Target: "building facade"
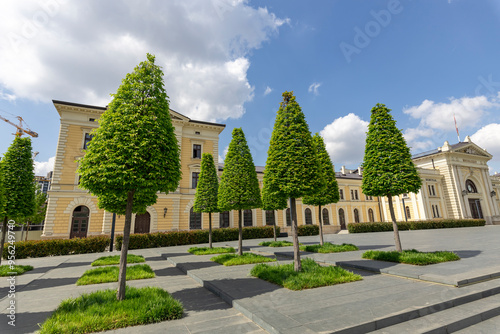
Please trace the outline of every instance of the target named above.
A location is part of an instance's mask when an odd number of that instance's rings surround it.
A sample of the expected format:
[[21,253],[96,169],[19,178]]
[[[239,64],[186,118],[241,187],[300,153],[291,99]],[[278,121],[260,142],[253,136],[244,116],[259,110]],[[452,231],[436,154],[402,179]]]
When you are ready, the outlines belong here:
[[[407,194],[393,198],[397,219],[422,220],[436,218],[484,218],[490,224],[500,224],[499,194],[500,190],[500,177],[489,177],[487,163],[492,156],[466,138],[466,142],[450,145],[446,142],[441,148],[414,156],[414,160],[423,182],[422,190],[417,194]],[[60,130],[44,229],[42,238],[68,238],[107,234],[111,232],[112,213],[98,208],[96,198],[78,186],[79,178],[77,173],[78,161],[84,154],[86,146],[92,139],[91,130],[98,127],[98,119],[107,108],[60,101],[53,101],[60,118]],[[172,121],[180,148],[182,178],[176,191],[167,194],[159,192],[157,203],[147,208],[147,213],[132,217],[132,233],[145,233],[161,231],[202,229],[208,228],[208,214],[193,213],[194,197],[199,174],[202,153],[211,153],[218,164],[218,139],[226,125],[192,120],[176,111],[170,110]],[[390,217],[386,199],[364,195],[361,189],[362,169],[350,170],[343,167],[336,174],[340,195],[340,202],[322,207],[321,213],[314,207],[297,201],[297,213],[299,225],[317,224],[320,213],[327,233],[333,233],[346,228],[349,223],[359,222],[388,221]],[[290,210],[265,211],[260,209],[243,211],[243,226],[257,226],[272,225],[273,221],[285,231],[290,231]],[[238,211],[213,214],[214,227],[237,227]],[[117,216],[116,231],[123,231],[124,216]],[[261,188],[263,180],[264,167],[255,167]],[[219,176],[223,170],[223,164],[219,164]]]

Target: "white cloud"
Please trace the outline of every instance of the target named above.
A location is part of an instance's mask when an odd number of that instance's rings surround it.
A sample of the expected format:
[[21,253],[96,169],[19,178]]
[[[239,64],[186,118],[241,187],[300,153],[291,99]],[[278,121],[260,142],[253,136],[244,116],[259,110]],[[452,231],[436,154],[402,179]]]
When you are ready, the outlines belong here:
[[319,95],[319,94],[318,90],[321,85],[321,83],[313,82],[315,83],[313,83],[309,86],[308,91],[309,93],[313,93],[315,95]]
[[261,47],[289,19],[279,19],[265,8],[252,8],[246,1],[206,0],[190,1],[155,1],[149,2],[125,1],[106,1],[91,0],[84,2],[69,2],[65,0],[50,0],[42,2],[32,0],[21,3],[16,1],[1,1],[0,8],[3,17],[0,23],[0,63],[10,65],[0,67],[0,88],[15,97],[45,102],[56,99],[89,104],[106,105],[110,100],[109,94],[115,92],[123,77],[145,58],[147,52],[155,54],[157,63],[162,66],[165,74],[165,87],[170,98],[172,108],[190,117],[203,120],[221,120],[240,117],[245,112],[244,103],[253,99],[254,89],[247,79],[247,73],[250,63],[248,56],[250,51]]
[[47,160],[49,161],[42,162],[36,161],[34,162],[35,166],[35,175],[40,176],[46,176],[48,172],[53,171],[54,167],[54,165],[55,157],[52,157]]
[[471,127],[476,125],[480,122],[481,117],[485,115],[488,109],[499,105],[497,100],[489,99],[485,96],[478,96],[474,97],[464,97],[459,99],[451,98],[449,103],[436,103],[433,101],[425,100],[419,105],[406,108],[402,111],[412,117],[420,120],[420,126],[422,127],[443,130],[447,131],[455,129],[454,116],[456,117],[457,125],[461,128]]
[[366,134],[369,122],[363,120],[353,113],[351,113],[345,116],[336,119],[331,123],[329,124],[319,133],[324,139],[327,150],[331,158],[333,163],[338,162],[351,167],[357,167],[363,162]]
[[475,133],[471,137],[472,142],[485,149],[491,154],[493,155],[493,161],[500,161],[500,124],[496,123],[492,123],[485,126],[480,129]]
[[223,163],[226,155],[227,155],[229,146],[226,146],[223,151],[222,155],[219,154],[218,157],[218,161],[219,163]]
[[12,94],[4,93],[3,90],[0,89],[0,100],[6,100],[10,102],[11,102],[15,101],[17,97],[16,96]]
[[264,92],[264,96],[266,96],[272,92],[274,90],[268,86],[267,86]]

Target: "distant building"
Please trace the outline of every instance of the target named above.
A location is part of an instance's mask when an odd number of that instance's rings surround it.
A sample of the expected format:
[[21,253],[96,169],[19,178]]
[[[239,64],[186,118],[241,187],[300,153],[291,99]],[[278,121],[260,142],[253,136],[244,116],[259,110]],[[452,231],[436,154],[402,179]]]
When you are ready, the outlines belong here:
[[[411,193],[393,197],[397,220],[419,220],[449,218],[484,218],[488,224],[500,224],[500,209],[499,205],[500,177],[489,177],[487,163],[493,156],[473,143],[468,136],[465,141],[454,145],[444,142],[443,147],[416,155],[412,158],[424,183],[418,194]],[[92,139],[91,130],[98,127],[98,119],[107,108],[60,101],[53,101],[61,122],[53,174],[43,235],[46,238],[68,238],[107,234],[111,231],[112,213],[98,208],[96,198],[78,186],[77,162],[84,154],[86,146]],[[193,120],[171,109],[170,114],[180,148],[182,178],[176,191],[167,194],[160,193],[156,204],[148,207],[145,214],[133,215],[131,233],[140,233],[179,230],[190,230],[208,228],[208,214],[193,212],[194,197],[198,180],[202,153],[212,153],[216,165],[218,161],[218,147],[219,135],[226,125]],[[351,170],[343,167],[336,174],[341,198],[338,203],[323,206],[321,216],[327,234],[347,228],[348,224],[359,222],[390,221],[388,199],[369,196],[362,193],[362,168]],[[259,226],[272,225],[273,221],[284,231],[291,231],[290,210],[265,211],[260,209],[243,211],[243,226]],[[298,199],[297,204],[297,217],[299,225],[318,224],[318,208],[304,204]],[[237,210],[213,214],[214,227],[236,227],[238,218]],[[256,167],[259,183],[262,188],[264,167]],[[123,231],[124,217],[118,216],[116,230]],[[221,176],[224,165],[218,164]]]
[[40,176],[35,176],[35,179],[38,184],[39,190],[44,193],[47,194],[50,188],[51,182],[51,180],[53,172],[49,172],[46,177]]

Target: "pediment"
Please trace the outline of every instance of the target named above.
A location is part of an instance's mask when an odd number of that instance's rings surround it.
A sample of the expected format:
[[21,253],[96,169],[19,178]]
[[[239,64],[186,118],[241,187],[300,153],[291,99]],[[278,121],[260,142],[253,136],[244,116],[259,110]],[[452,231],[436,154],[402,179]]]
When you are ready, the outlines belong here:
[[455,153],[467,154],[468,155],[477,156],[491,159],[493,157],[489,153],[475,144],[474,143],[470,143],[469,145],[458,148],[452,151]]

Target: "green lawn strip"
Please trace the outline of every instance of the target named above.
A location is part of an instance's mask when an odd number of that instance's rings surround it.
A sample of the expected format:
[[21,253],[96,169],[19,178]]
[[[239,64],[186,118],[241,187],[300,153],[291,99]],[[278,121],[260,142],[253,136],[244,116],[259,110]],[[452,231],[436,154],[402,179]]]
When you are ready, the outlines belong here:
[[278,247],[282,247],[293,246],[293,243],[288,241],[265,241],[258,244],[261,246]]
[[188,252],[195,255],[204,255],[213,254],[230,253],[234,253],[235,249],[232,247],[215,247],[211,248],[207,247],[192,247],[188,249]]
[[266,262],[271,262],[276,261],[276,259],[263,256],[251,253],[243,253],[242,257],[236,254],[224,254],[217,256],[211,258],[210,260],[226,266],[240,265],[257,263]]
[[137,325],[153,323],[181,318],[183,314],[183,305],[166,291],[156,287],[135,288],[127,287],[124,301],[116,301],[116,290],[111,289],[84,294],[78,297],[64,300],[50,317],[41,326],[40,334],[53,333],[91,333]]
[[355,251],[360,250],[355,245],[349,244],[336,245],[329,242],[327,242],[322,246],[318,244],[314,245],[301,246],[299,250],[318,253],[331,253],[340,252]]
[[29,265],[13,265],[12,267],[9,265],[1,265],[0,268],[0,277],[19,275],[20,275],[28,271],[33,270],[33,267]]
[[[112,266],[110,267],[101,267],[88,270],[80,277],[76,283],[78,285],[85,285],[102,283],[111,282],[117,282],[118,280],[119,270],[118,266]],[[126,276],[126,280],[132,280],[152,278],[156,276],[150,266],[146,264],[141,265],[135,265],[127,267]]]
[[416,265],[424,265],[433,264],[451,261],[456,261],[460,259],[460,257],[454,253],[447,251],[425,252],[420,252],[414,249],[409,250],[405,250],[401,253],[394,251],[375,251],[371,250],[363,253],[362,257],[366,259],[385,261],[409,264]]
[[[109,256],[101,257],[94,261],[91,265],[93,266],[97,266],[114,265],[119,264],[120,260],[120,255],[112,255],[114,256]],[[127,256],[127,263],[141,263],[146,261],[142,255],[137,255],[129,254]]]
[[311,259],[305,259],[301,261],[302,265],[302,272],[295,272],[293,263],[289,264],[278,265],[258,264],[252,268],[251,275],[279,285],[292,290],[300,290],[332,285],[362,280],[361,276],[348,271],[338,266],[321,266]]

